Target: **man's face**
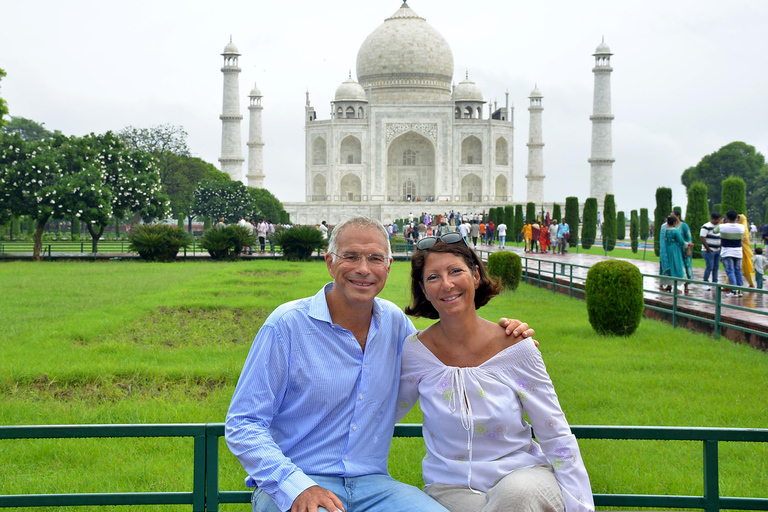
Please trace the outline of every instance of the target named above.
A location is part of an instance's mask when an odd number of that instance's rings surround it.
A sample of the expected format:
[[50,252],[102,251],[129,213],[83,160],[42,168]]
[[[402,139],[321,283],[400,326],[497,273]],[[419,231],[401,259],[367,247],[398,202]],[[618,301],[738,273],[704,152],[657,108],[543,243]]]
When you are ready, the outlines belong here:
[[711,222],[713,225],[717,225],[721,222],[722,218],[713,218],[712,217]]
[[[362,227],[349,225],[337,235],[337,255],[335,263],[332,253],[326,254],[326,261],[329,273],[334,278],[334,289],[350,304],[362,302],[372,302],[384,287],[390,270],[391,260],[387,256],[388,242],[380,231],[372,227]],[[382,257],[384,264],[375,263]],[[358,261],[353,261],[357,257]]]

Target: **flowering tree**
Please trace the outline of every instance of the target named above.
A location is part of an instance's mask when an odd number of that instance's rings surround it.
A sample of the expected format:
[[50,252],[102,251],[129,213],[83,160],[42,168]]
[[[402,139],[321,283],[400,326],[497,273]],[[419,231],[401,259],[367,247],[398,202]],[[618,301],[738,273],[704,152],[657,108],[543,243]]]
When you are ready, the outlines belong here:
[[241,216],[247,216],[253,214],[253,205],[247,188],[240,181],[220,181],[216,179],[205,179],[200,182],[194,192],[193,214],[213,219],[223,218],[228,222],[234,222]]

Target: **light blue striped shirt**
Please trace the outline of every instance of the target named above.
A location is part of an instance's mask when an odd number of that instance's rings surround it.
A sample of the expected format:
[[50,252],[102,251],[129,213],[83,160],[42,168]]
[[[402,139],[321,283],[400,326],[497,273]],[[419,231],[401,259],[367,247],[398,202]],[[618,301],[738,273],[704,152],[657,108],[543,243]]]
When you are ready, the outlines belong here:
[[315,483],[308,475],[356,476],[387,473],[387,458],[394,427],[403,340],[415,330],[411,322],[395,304],[379,298],[374,299],[373,314],[364,353],[351,331],[332,323],[325,295],[334,285],[330,282],[314,296],[280,305],[267,319],[255,338],[235,391],[226,420],[226,443],[247,471],[246,486],[257,486],[269,494],[281,510],[288,510],[298,495]]

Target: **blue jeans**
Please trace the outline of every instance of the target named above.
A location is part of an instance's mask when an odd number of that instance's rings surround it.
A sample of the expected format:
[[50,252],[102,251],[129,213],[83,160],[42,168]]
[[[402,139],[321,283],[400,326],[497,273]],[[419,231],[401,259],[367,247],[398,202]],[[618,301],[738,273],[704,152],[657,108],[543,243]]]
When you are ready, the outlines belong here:
[[704,275],[704,281],[708,281],[711,273],[713,283],[718,283],[718,275],[720,259],[720,255],[719,251],[707,252],[705,251],[701,253],[706,263],[706,267]]
[[[387,475],[380,474],[355,477],[340,477],[309,475],[318,485],[333,492],[342,502],[346,512],[408,512],[413,511],[436,512],[448,512],[445,508],[417,488],[400,482]],[[252,497],[253,512],[281,512],[270,497],[260,489],[256,489]],[[319,512],[327,512],[326,508],[319,508]]]
[[722,260],[724,269],[728,278],[729,284],[737,286],[743,286],[743,277],[741,267],[741,258],[729,257],[723,257]]
[[506,235],[500,235],[499,238],[499,247],[501,248],[505,246]]
[[756,288],[759,289],[763,289],[763,273],[757,272],[755,272],[756,284]]

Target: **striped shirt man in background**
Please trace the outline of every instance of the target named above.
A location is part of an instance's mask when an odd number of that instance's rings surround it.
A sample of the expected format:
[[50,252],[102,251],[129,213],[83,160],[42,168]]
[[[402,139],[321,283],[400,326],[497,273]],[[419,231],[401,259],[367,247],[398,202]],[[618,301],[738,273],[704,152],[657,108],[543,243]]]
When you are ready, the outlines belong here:
[[[714,232],[715,227],[721,222],[721,215],[718,213],[712,213],[710,217],[710,221],[703,225],[700,230],[700,237],[702,248],[702,254],[706,264],[706,267],[703,281],[708,282],[711,274],[712,283],[718,283],[718,276],[720,261],[721,238],[719,233]],[[709,286],[705,286],[703,290],[707,291],[713,288]]]
[[[745,232],[745,227],[737,222],[737,212],[733,210],[729,210],[726,214],[726,219],[725,223],[719,225],[714,228],[714,233],[719,233],[721,237],[721,257],[728,280],[729,284],[741,287],[743,284],[743,277],[741,269],[741,261],[743,256],[742,247],[742,238]],[[742,292],[738,290],[732,290],[729,296],[736,297],[742,296]]]

